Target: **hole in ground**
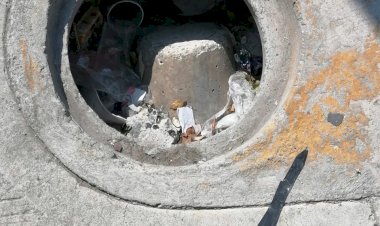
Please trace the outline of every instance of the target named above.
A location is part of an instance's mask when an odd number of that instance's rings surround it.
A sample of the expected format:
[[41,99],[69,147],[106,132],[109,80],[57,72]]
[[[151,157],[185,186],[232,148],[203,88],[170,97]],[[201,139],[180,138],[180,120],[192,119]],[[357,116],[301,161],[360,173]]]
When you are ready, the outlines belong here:
[[[166,148],[178,143],[188,143],[212,136],[234,125],[250,108],[260,83],[262,62],[262,53],[259,33],[252,16],[244,1],[184,1],[180,0],[110,1],[93,0],[84,2],[77,13],[71,28],[69,42],[70,65],[74,79],[82,95],[88,104],[106,123],[132,138],[140,145],[149,147]],[[147,155],[155,155],[158,149],[152,148]],[[192,120],[191,111],[194,117],[194,123]]]

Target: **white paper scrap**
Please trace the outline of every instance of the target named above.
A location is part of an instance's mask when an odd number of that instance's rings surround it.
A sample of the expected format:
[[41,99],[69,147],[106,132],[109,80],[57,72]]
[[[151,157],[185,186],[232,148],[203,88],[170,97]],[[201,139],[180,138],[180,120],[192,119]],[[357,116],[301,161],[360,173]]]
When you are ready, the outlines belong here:
[[195,126],[195,122],[193,114],[193,110],[190,107],[186,106],[187,107],[182,107],[177,109],[177,112],[180,123],[182,129],[182,133],[186,133],[186,131],[187,129]]

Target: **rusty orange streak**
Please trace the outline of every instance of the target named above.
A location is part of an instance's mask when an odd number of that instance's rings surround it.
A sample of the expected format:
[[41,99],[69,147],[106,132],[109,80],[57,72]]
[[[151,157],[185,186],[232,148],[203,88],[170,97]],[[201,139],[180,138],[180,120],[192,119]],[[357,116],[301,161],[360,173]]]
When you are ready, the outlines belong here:
[[32,91],[36,91],[40,86],[37,76],[38,75],[37,71],[38,67],[36,62],[33,59],[28,52],[28,48],[27,44],[25,40],[21,40],[20,43],[19,43],[22,55],[22,59],[24,68],[24,72],[27,82],[28,88]]
[[[242,153],[233,156],[233,160],[239,163],[242,170],[261,167],[278,165],[282,162],[288,163],[297,155],[299,151],[306,147],[310,147],[309,160],[315,160],[321,156],[329,156],[338,164],[357,164],[369,158],[372,152],[365,129],[368,124],[368,120],[362,109],[352,106],[352,101],[365,100],[371,100],[380,94],[380,46],[373,40],[367,42],[364,52],[353,51],[339,52],[330,59],[330,66],[313,75],[305,85],[293,91],[286,103],[285,108],[288,118],[288,126],[272,126],[268,129],[264,129],[265,137]],[[335,127],[325,119],[328,112],[335,112],[344,114],[344,119],[341,125]],[[325,93],[315,96],[310,96],[316,89],[322,87]],[[339,100],[332,94],[337,91],[343,93],[343,100]],[[364,145],[360,151],[356,149],[358,140]]]

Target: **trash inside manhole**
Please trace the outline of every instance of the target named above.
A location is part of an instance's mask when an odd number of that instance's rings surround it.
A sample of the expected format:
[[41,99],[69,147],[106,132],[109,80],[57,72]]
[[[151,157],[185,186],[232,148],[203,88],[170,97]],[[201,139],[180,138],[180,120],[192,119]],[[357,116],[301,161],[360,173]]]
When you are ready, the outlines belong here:
[[170,0],[158,1],[154,0],[118,1],[86,0],[78,10],[71,28],[69,42],[69,54],[72,73],[79,90],[90,107],[108,124],[138,142],[158,147],[168,147],[174,144],[198,141],[217,134],[236,124],[252,107],[253,100],[259,88],[263,61],[260,37],[252,15],[243,0],[239,1],[228,0],[196,1]]

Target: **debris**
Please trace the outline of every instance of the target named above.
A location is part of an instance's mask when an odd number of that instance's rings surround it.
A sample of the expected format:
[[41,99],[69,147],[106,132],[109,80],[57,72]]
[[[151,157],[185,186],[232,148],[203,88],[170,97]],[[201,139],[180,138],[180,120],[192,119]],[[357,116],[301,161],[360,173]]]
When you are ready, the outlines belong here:
[[216,131],[216,127],[217,123],[216,118],[215,116],[212,120],[211,127],[211,131],[212,135],[215,135]]
[[124,124],[121,129],[121,131],[124,135],[125,134],[129,133],[132,129],[132,127],[130,125]]
[[235,112],[235,106],[236,105],[232,104],[229,110],[230,114],[231,113]]
[[[187,106],[187,100],[175,99],[170,105],[170,109],[176,111],[178,116],[170,119],[166,112],[154,107],[153,100],[150,96],[151,92],[141,85],[144,68],[140,69],[138,65],[142,62],[141,57],[133,48],[136,35],[142,36],[146,33],[145,28],[139,29],[144,17],[144,12],[140,4],[133,1],[118,1],[114,5],[103,8],[108,8],[107,19],[103,21],[103,16],[99,9],[92,6],[86,11],[81,11],[84,15],[74,20],[70,36],[74,51],[70,51],[74,79],[86,101],[103,120],[110,124],[117,124],[123,134],[145,147],[166,148],[172,144],[187,143],[201,140],[217,133],[231,126],[249,111],[250,105],[247,100],[252,97],[251,90],[247,91],[246,81],[242,81],[243,76],[239,77],[232,75],[229,81],[228,101],[225,107],[202,125],[195,123],[193,109]],[[247,72],[252,80],[251,89],[258,81],[252,77],[262,68],[262,58],[253,56],[253,53],[258,54],[254,48],[250,48],[251,38],[247,33],[240,32],[238,36],[229,32],[233,46],[241,48],[235,55],[235,59],[240,69]],[[182,0],[175,0],[176,4],[181,5],[183,13],[197,14],[203,11],[205,12],[215,6],[220,7],[226,7],[222,0],[210,1],[189,4]],[[241,17],[236,11],[225,8],[231,23]],[[179,22],[168,17],[162,17],[163,21],[179,24]],[[123,148],[120,143],[114,145],[115,151],[121,152]],[[249,26],[240,24],[246,32]],[[233,24],[226,24],[232,31]],[[133,70],[138,67],[139,75]],[[235,40],[240,42],[237,46]],[[219,10],[219,7],[212,10]]]
[[202,126],[198,124],[195,124],[195,122],[193,114],[193,110],[189,107],[181,107],[177,109],[177,113],[179,118],[179,121],[174,117],[172,121],[173,125],[178,124],[178,127],[182,128],[181,129],[180,131],[185,131],[187,132],[181,134],[180,138],[180,142],[184,144],[191,143],[189,142],[202,140],[205,136],[200,135],[202,131]]
[[193,127],[189,127],[188,129],[187,127],[186,133],[183,133],[181,139],[181,143],[186,144],[190,143],[192,142],[194,137],[196,137],[195,130]]
[[244,71],[248,73],[253,76],[260,76],[262,71],[263,64],[263,60],[261,56],[252,56],[250,52],[247,50],[243,48],[239,49],[234,55],[235,61],[237,64],[239,69]]
[[130,97],[129,103],[134,105],[137,106],[141,104],[141,103],[144,99],[146,95],[146,91],[143,90],[138,88],[130,87],[129,88],[127,93],[131,96]]
[[88,41],[92,35],[95,28],[100,27],[103,23],[103,18],[101,13],[98,8],[91,6],[84,14],[78,22],[74,22],[73,25],[73,30],[74,34],[77,44],[77,48],[80,49],[86,47]]
[[238,52],[234,54],[235,61],[237,64],[239,69],[245,71],[249,73],[251,73],[251,59],[252,57],[250,52],[245,49],[241,48],[241,49],[237,51]]
[[178,119],[174,117],[172,119],[172,123],[176,128],[180,128],[181,126],[181,125]]
[[197,134],[198,136],[201,132],[202,128],[200,124],[197,124],[193,127],[195,131],[196,136]]
[[173,144],[178,144],[181,140],[181,136],[182,132],[180,129],[176,134],[172,143]]
[[199,135],[201,131],[201,127],[200,125],[196,125],[193,127],[191,127],[186,130],[186,133],[183,133],[181,137],[181,143],[186,144],[195,141],[199,141],[206,137],[204,136],[199,136]]
[[113,107],[113,111],[112,112],[116,114],[120,113],[122,110],[122,103],[120,102],[116,102]]
[[160,123],[162,118],[162,116],[158,115],[157,115],[156,119],[156,123]]
[[182,107],[177,109],[177,112],[181,127],[182,131],[188,131],[186,130],[195,126],[195,122],[193,114],[193,110],[189,107]]
[[232,113],[225,116],[220,120],[218,122],[215,128],[217,130],[223,130],[228,128],[236,123],[239,119],[237,114],[236,113]]
[[329,122],[333,125],[337,127],[338,126],[342,124],[344,117],[344,115],[339,113],[331,113],[331,111],[328,115],[327,120]]
[[194,141],[199,141],[204,139],[205,138],[207,137],[203,136],[196,136],[198,137],[194,137],[193,140]]
[[[255,95],[253,88],[246,79],[247,73],[242,71],[238,71],[230,76],[228,83],[229,83],[229,89],[227,97],[227,102],[224,108],[213,116],[203,124],[201,135],[208,137],[212,135],[215,135],[218,131],[223,130],[233,125],[242,117],[249,112],[249,111],[253,106],[252,100]],[[225,119],[223,118],[228,117]]]
[[170,136],[173,136],[171,137],[175,138],[177,134],[177,132],[173,130],[169,130],[168,132]]
[[114,150],[118,152],[122,152],[123,148],[121,144],[118,142],[117,141],[114,145]]
[[239,118],[246,114],[253,106],[252,100],[255,96],[255,92],[252,87],[246,79],[246,73],[242,72],[237,72],[230,76],[228,83],[229,83],[229,88],[228,95],[232,100],[235,110]]
[[177,99],[173,101],[170,105],[170,109],[175,110],[179,109],[177,108],[185,107],[187,105],[187,101],[184,101]]
[[[172,144],[175,139],[168,131],[172,130],[177,132],[179,129],[175,128],[170,121],[171,121],[167,113],[161,111],[153,108],[149,105],[144,104],[140,106],[142,108],[141,111],[134,115],[126,118],[128,125],[133,125],[132,129],[127,135],[127,137],[133,138],[135,142],[139,143],[144,149],[146,148],[150,149],[151,148],[169,148]],[[159,123],[157,123],[157,115],[159,115],[162,117]],[[153,115],[153,111],[155,111],[156,115]],[[149,109],[153,109],[149,112]]]
[[[77,63],[77,68],[73,68],[79,73],[73,73],[76,84],[82,86],[95,89],[106,93],[112,96],[112,98],[119,102],[122,102],[130,98],[130,94],[126,92],[129,87],[138,87],[141,83],[140,79],[133,70],[125,66],[116,66],[112,65],[113,69],[105,65],[97,65],[99,60],[103,59],[103,57],[99,56],[95,53],[91,51],[86,52],[81,52],[78,58]],[[138,91],[132,94],[133,101],[138,102],[139,99],[144,97],[143,92],[139,89],[135,89]]]
[[135,106],[134,104],[130,104],[129,106],[128,104],[129,109],[133,110],[131,111],[137,112],[137,113],[141,111],[143,109],[139,106]]
[[241,41],[240,39],[241,44],[246,44],[247,42],[247,38],[248,37],[245,36],[241,37]]
[[255,56],[251,58],[251,74],[255,76],[260,76],[262,72],[263,62],[263,58],[259,56]]

